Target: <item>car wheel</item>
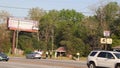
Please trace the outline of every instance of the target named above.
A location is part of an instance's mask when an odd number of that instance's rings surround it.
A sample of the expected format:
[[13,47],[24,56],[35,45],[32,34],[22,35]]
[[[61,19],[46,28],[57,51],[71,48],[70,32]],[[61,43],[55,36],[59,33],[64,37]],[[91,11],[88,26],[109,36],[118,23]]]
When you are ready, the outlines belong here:
[[114,68],[120,68],[120,65],[118,65]]
[[28,55],[27,57],[26,55],[26,59],[29,59]]
[[89,68],[96,68],[96,67],[94,63],[90,63]]
[[41,59],[41,57],[37,58],[40,59]]
[[35,59],[35,57],[33,56],[30,58]]
[[7,60],[9,59],[5,60],[5,61],[9,61]]

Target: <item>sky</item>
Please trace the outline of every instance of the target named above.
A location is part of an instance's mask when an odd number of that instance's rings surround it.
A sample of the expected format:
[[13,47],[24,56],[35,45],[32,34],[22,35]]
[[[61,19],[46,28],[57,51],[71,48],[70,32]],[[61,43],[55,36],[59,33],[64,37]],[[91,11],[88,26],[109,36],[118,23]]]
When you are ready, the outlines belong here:
[[120,4],[120,0],[5,0],[0,0],[0,10],[4,10],[8,12],[13,16],[17,16],[20,17],[18,16],[22,17],[26,17],[28,14],[29,9],[32,8],[38,7],[46,11],[52,10],[54,9],[56,10],[69,9],[71,10],[72,9],[76,10],[77,12],[81,12],[86,15],[92,15],[94,13],[92,8],[95,8],[104,2],[105,4],[105,1],[107,2],[110,1],[115,1],[119,3],[117,4]]

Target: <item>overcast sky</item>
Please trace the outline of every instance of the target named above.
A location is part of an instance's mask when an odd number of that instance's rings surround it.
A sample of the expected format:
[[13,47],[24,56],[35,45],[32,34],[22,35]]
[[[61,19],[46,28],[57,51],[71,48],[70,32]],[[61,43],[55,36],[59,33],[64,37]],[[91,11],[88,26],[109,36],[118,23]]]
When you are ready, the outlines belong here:
[[28,12],[30,8],[33,8],[38,7],[43,9],[44,10],[48,11],[53,9],[57,10],[66,9],[73,9],[79,12],[83,12],[83,14],[87,15],[91,15],[92,13],[93,12],[89,9],[92,7],[92,8],[96,8],[98,6],[102,3],[102,1],[106,2],[111,1],[115,1],[119,3],[117,4],[120,4],[120,0],[0,0],[0,10],[3,10],[8,11],[11,15],[15,16],[19,16],[24,17],[28,15]]

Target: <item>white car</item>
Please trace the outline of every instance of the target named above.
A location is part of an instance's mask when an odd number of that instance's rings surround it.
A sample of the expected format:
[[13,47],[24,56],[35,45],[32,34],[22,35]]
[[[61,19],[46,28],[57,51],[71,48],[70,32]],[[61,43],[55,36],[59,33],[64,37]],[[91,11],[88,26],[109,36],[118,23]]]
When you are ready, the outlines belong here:
[[28,59],[41,59],[41,54],[40,54],[37,52],[33,52],[26,55],[27,60]]
[[120,68],[120,52],[112,51],[96,50],[92,51],[91,52],[88,56],[87,59],[87,64],[88,68],[94,68],[99,67],[112,68]]

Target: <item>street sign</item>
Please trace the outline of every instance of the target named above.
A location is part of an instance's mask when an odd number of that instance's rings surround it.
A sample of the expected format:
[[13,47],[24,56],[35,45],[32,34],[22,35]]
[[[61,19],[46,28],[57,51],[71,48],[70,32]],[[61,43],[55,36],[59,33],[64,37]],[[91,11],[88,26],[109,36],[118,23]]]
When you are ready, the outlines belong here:
[[110,37],[110,31],[106,30],[103,32],[104,36],[108,37],[109,35]]
[[107,38],[107,44],[112,44],[112,39],[111,38]]
[[100,41],[102,44],[112,44],[112,39],[110,38],[101,38]]
[[101,38],[100,41],[102,44],[106,44],[106,38]]

